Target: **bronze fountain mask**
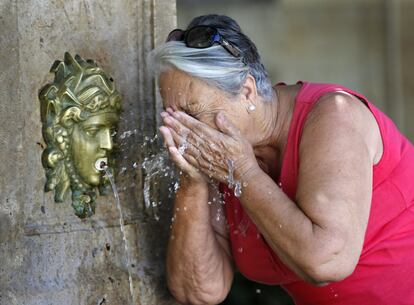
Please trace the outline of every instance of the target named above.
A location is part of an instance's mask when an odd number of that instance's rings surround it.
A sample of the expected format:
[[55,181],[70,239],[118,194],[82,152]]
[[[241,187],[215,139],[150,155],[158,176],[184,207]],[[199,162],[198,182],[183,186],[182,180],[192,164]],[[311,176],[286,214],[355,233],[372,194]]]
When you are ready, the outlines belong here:
[[72,195],[72,205],[77,216],[84,218],[93,215],[95,211],[96,189],[102,194],[106,193],[110,187],[108,178],[105,174],[104,167],[111,172],[113,165],[113,153],[114,145],[113,141],[121,109],[121,98],[115,87],[113,79],[106,74],[93,60],[84,60],[77,54],[74,59],[69,53],[65,53],[64,61],[57,61],[52,65],[51,72],[55,73],[54,81],[46,85],[40,90],[39,97],[41,104],[41,116],[43,136],[47,146],[42,155],[42,162],[46,172],[46,180],[45,191],[54,191],[55,202],[63,202],[70,188]]

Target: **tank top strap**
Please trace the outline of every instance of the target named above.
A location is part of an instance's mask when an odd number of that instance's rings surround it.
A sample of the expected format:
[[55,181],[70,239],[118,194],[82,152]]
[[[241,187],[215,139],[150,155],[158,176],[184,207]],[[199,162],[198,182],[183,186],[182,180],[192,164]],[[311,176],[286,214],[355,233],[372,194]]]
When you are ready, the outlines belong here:
[[357,97],[366,103],[369,101],[364,96],[359,93],[353,91],[343,86],[335,84],[327,84],[315,83],[303,82],[301,81],[297,83],[302,83],[302,87],[296,98],[296,102],[300,102],[309,104],[313,104],[317,102],[322,96],[329,93],[341,91],[346,92]]

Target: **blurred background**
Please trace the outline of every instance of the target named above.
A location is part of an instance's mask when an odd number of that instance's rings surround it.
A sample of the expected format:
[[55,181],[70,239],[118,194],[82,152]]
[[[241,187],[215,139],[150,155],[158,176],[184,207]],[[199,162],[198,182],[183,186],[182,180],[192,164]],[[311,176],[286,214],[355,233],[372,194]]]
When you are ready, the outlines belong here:
[[[273,83],[281,82],[293,83],[299,80],[318,82],[339,83],[363,94],[378,107],[390,116],[407,137],[414,141],[414,94],[414,36],[412,32],[414,25],[414,0],[254,0],[177,0],[177,20],[179,28],[184,28],[194,16],[212,13],[228,15],[236,20],[244,31],[256,44]],[[278,287],[270,287],[253,283],[238,275],[233,286],[232,292],[223,304],[240,305],[268,305],[293,304],[285,293]]]
[[414,0],[254,0],[177,0],[177,21],[179,27],[184,28],[194,16],[211,13],[224,14],[236,19],[242,29],[256,44],[273,83],[281,81],[292,83],[301,80],[320,82],[339,83],[364,94],[376,105],[390,116],[410,139],[414,141],[414,120],[410,120],[414,113],[414,35],[411,31],[414,27]]

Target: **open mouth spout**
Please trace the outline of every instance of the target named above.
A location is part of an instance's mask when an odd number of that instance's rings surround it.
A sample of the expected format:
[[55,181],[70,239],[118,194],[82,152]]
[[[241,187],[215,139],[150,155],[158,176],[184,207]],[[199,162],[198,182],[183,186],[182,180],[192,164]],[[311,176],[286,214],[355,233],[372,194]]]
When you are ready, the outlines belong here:
[[95,164],[95,168],[99,171],[101,171],[105,170],[108,166],[108,160],[105,156],[104,158],[100,158],[96,160]]

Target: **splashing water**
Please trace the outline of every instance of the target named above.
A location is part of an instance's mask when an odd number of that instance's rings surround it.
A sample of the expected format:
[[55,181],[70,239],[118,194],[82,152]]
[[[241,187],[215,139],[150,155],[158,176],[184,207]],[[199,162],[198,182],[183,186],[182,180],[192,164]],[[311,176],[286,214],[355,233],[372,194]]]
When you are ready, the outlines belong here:
[[[136,169],[141,168],[144,174],[143,181],[143,194],[144,208],[146,215],[153,217],[155,220],[159,220],[158,212],[158,208],[162,203],[162,194],[157,190],[161,187],[168,189],[168,196],[170,199],[179,187],[178,182],[174,185],[177,180],[175,168],[169,159],[166,151],[160,152],[160,148],[162,144],[162,139],[156,134],[151,137],[145,135],[140,142],[140,146],[145,153],[146,157],[142,160],[132,160],[125,156],[119,172],[124,178],[124,182],[132,173],[134,176],[138,173]],[[121,145],[131,145],[127,142],[131,140],[136,141],[135,137],[139,134],[135,128],[134,130],[127,130],[118,135],[121,140]],[[137,186],[134,182],[129,185],[122,188],[118,188],[119,193],[129,188],[136,188]],[[183,145],[180,150],[183,153],[187,147],[187,145]]]
[[[154,217],[157,221],[159,217],[157,214],[157,206],[162,203],[151,200],[151,185],[159,183],[161,178],[168,177],[166,178],[173,179],[175,176],[174,168],[168,164],[169,160],[167,152],[164,151],[157,154],[152,155],[149,157],[145,158],[143,164],[142,162],[142,167],[145,171],[144,187],[143,191],[144,195],[144,200],[145,208],[149,209],[152,208],[154,213]],[[174,186],[174,191],[178,190],[178,183],[176,182]],[[172,186],[168,189],[172,192]]]
[[107,168],[104,168],[106,176],[107,176],[110,182],[119,213],[119,217],[120,227],[122,235],[124,245],[126,262],[127,266],[128,274],[129,285],[131,297],[132,304],[135,305],[135,300],[133,290],[133,285],[131,271],[131,265],[129,255],[127,242],[126,237],[124,224],[124,220],[122,210],[120,203],[119,195],[117,189],[112,173],[110,169],[106,167]]
[[240,197],[242,193],[242,184],[239,180],[235,180],[234,177],[234,171],[235,169],[233,160],[229,159],[228,161],[227,159],[228,166],[228,170],[227,181],[229,188],[234,188],[234,194],[236,197]]
[[142,162],[142,167],[145,171],[146,172],[146,176],[144,182],[144,201],[146,209],[151,207],[150,192],[150,185],[152,178],[160,172],[160,170],[164,164],[165,153],[161,153],[157,155],[150,158],[145,158],[143,164]]
[[138,130],[136,129],[132,130],[129,130],[125,131],[120,135],[120,139],[122,139],[122,140],[132,136],[132,135],[137,134]]
[[183,143],[178,147],[178,152],[182,155],[183,155],[188,147],[188,143],[186,138],[185,138]]
[[230,159],[228,161],[227,159],[228,167],[228,171],[227,182],[229,187],[232,188],[234,184],[234,161]]
[[242,193],[242,185],[240,181],[236,181],[234,187],[234,194],[236,197],[240,197]]

